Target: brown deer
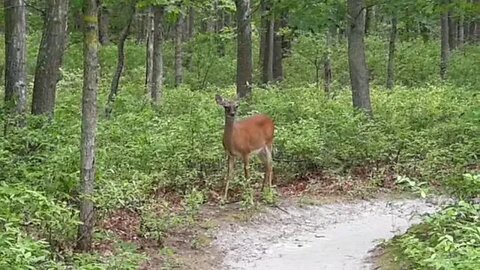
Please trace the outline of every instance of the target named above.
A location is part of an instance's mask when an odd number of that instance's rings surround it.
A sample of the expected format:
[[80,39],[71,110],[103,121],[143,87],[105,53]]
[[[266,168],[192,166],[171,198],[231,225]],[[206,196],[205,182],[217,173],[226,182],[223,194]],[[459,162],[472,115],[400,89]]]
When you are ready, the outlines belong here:
[[234,173],[234,165],[237,157],[242,158],[244,169],[245,178],[249,179],[249,160],[252,154],[257,154],[262,161],[265,167],[265,177],[262,186],[262,192],[266,182],[271,188],[272,182],[272,170],[273,166],[272,155],[272,148],[274,136],[274,124],[272,119],[265,115],[259,114],[237,121],[235,119],[238,108],[238,101],[229,101],[216,94],[215,99],[218,105],[222,106],[225,110],[225,123],[223,139],[223,145],[228,158],[228,164],[224,197],[226,201],[229,187],[229,182]]

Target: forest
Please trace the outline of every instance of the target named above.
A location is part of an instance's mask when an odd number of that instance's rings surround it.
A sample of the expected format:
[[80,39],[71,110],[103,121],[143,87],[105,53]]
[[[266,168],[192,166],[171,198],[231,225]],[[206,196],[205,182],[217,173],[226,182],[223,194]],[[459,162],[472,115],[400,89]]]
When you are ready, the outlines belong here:
[[425,217],[421,222],[380,245],[383,254],[376,259],[383,269],[478,269],[480,258],[480,0],[467,0],[63,0],[5,0],[0,11],[0,80],[0,188],[0,269],[222,269],[222,252],[213,244],[221,224],[244,224],[271,208],[287,213],[292,206],[314,207],[334,201],[347,202],[385,198],[393,202],[397,197],[418,199],[449,198],[451,202]]

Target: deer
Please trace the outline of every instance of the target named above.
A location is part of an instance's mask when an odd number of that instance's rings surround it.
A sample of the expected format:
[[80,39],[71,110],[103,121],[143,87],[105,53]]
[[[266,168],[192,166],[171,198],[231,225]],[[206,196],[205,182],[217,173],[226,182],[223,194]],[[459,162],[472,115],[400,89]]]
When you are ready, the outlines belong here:
[[272,185],[272,178],[273,168],[272,151],[274,136],[274,123],[272,119],[266,115],[262,114],[257,114],[240,120],[236,120],[236,116],[238,111],[239,101],[238,99],[230,101],[217,94],[215,98],[217,104],[225,109],[225,123],[223,137],[223,145],[227,158],[227,173],[225,181],[225,189],[223,198],[226,202],[228,194],[229,183],[234,174],[234,166],[237,158],[241,158],[243,162],[244,175],[246,179],[250,179],[249,170],[249,162],[252,155],[257,154],[261,160],[265,168],[265,175],[261,189],[262,192],[266,183],[270,188]]

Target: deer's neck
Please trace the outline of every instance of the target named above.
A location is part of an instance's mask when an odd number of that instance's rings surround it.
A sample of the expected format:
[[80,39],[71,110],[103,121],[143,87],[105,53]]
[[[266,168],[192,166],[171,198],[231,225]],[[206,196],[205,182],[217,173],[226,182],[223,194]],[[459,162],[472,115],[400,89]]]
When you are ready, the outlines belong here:
[[231,147],[233,139],[233,133],[234,129],[235,119],[236,118],[232,117],[225,116],[225,122],[224,133],[223,140],[225,149],[226,147],[231,153]]

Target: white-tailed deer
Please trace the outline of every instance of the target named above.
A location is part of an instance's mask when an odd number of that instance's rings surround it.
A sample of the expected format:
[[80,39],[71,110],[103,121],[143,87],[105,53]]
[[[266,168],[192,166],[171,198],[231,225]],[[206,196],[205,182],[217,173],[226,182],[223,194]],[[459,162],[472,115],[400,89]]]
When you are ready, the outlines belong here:
[[218,105],[222,106],[225,110],[225,123],[223,139],[223,145],[228,158],[228,165],[225,188],[224,199],[226,201],[229,187],[229,182],[234,173],[234,165],[237,157],[243,159],[245,179],[249,179],[249,160],[252,154],[258,154],[265,167],[265,177],[262,186],[262,192],[266,182],[271,188],[272,180],[272,169],[273,165],[272,156],[272,148],[274,136],[274,124],[271,118],[265,115],[256,115],[237,121],[235,119],[238,107],[238,101],[229,101],[216,94],[215,99]]

